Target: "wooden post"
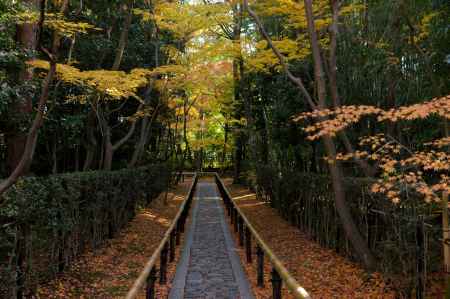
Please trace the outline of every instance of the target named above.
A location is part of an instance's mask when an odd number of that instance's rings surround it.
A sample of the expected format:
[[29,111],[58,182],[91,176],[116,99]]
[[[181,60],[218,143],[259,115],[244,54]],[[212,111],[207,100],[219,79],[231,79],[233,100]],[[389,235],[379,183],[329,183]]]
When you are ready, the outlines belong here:
[[442,218],[443,240],[444,262],[444,270],[446,277],[446,287],[445,298],[450,299],[450,238],[448,208],[448,193],[444,191],[442,201]]
[[174,261],[175,257],[175,231],[172,231],[170,235],[169,248],[170,253],[169,256],[169,261],[172,262]]
[[180,220],[177,221],[176,230],[176,246],[180,245],[181,233],[180,224]]
[[273,289],[273,293],[272,298],[275,299],[281,299],[282,297],[281,288],[282,290],[282,282],[281,278],[279,274],[275,268],[273,268],[272,273],[272,278],[271,280]]
[[257,256],[257,286],[260,287],[264,287],[264,253],[259,244],[258,243],[256,252]]
[[230,216],[231,224],[233,225],[235,220],[234,219],[234,210],[232,206],[230,206]]
[[150,272],[149,276],[147,278],[146,295],[146,299],[155,299],[155,289],[156,275],[156,271],[155,267],[153,267]]
[[251,233],[249,228],[247,227],[245,227],[245,235],[246,255],[247,263],[252,263],[252,250],[251,245],[252,247]]
[[180,226],[180,233],[184,233],[185,231],[185,226],[186,216],[184,211],[183,211],[180,216],[179,221],[178,219]]
[[160,260],[160,283],[161,285],[165,285],[167,280],[167,258],[168,250],[168,246],[167,242],[164,246],[163,250],[161,251]]
[[238,223],[239,229],[238,227],[239,235],[239,246],[241,246],[241,248],[244,244],[244,222],[242,218],[243,217],[239,217],[239,225]]

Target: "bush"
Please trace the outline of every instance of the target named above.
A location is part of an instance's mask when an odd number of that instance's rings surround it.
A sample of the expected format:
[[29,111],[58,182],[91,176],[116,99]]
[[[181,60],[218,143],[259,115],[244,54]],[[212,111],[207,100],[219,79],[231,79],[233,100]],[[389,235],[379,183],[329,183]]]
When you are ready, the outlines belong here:
[[146,167],[107,172],[103,171],[82,172],[43,177],[30,177],[22,179],[5,194],[6,204],[0,209],[0,298],[9,298],[28,296],[40,281],[51,279],[68,265],[87,248],[96,248],[127,224],[134,216],[137,207],[147,204],[165,188],[170,171],[166,165],[154,165]]

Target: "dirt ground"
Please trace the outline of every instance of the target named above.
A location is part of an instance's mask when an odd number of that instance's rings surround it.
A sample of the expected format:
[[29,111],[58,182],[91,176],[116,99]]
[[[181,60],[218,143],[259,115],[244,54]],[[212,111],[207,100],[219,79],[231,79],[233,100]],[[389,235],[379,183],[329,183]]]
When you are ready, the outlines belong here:
[[[231,179],[225,179],[225,184],[238,205],[260,235],[302,287],[314,298],[394,298],[394,292],[387,287],[379,274],[369,275],[358,265],[347,260],[333,251],[322,247],[310,239],[299,230],[291,225],[279,216],[268,204],[257,199],[256,194],[241,186],[232,184]],[[253,264],[246,263],[244,248],[240,248],[239,253],[257,298],[271,298],[271,265],[266,257],[265,262],[265,288],[256,287],[256,255],[253,255]],[[285,288],[283,288],[283,298],[293,298]]]

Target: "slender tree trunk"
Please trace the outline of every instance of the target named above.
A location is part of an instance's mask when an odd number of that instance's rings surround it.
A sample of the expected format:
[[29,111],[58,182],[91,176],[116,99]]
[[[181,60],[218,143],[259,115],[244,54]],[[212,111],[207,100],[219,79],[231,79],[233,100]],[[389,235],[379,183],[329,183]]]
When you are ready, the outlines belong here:
[[[332,22],[330,26],[330,42],[329,65],[329,69],[328,73],[330,93],[333,102],[333,106],[335,109],[341,107],[341,102],[338,89],[337,76],[337,38],[338,34],[339,14],[339,10],[340,2],[336,0],[331,0],[332,12]],[[355,158],[355,161],[361,168],[367,176],[371,177],[376,173],[375,169],[368,164],[365,160]],[[348,153],[354,153],[354,149],[346,133],[340,131],[339,136],[343,143]]]
[[242,133],[238,132],[236,139],[235,149],[234,160],[234,172],[233,179],[234,183],[238,183],[240,182],[240,178],[242,159],[242,155],[243,151],[242,147]]
[[[375,259],[370,251],[366,242],[359,231],[354,221],[347,203],[345,199],[345,193],[342,180],[343,174],[340,168],[340,164],[336,160],[336,147],[331,137],[325,136],[323,140],[328,157],[332,159],[335,163],[328,163],[335,197],[335,204],[347,237],[363,263],[369,270],[374,269],[375,265]],[[317,89],[319,108],[326,109],[326,90],[325,75],[323,69],[322,61],[314,21],[312,5],[312,0],[304,0],[305,10],[310,38],[311,46],[314,62],[315,83],[317,84]],[[338,0],[333,0],[333,2]]]
[[[112,143],[112,136],[111,128],[108,121],[108,116],[104,114],[106,109],[104,111],[103,109],[98,112],[103,113],[103,115],[100,116],[105,136],[104,137],[104,145],[103,170],[111,170],[114,153],[117,149],[127,142],[133,135],[136,127],[136,122],[133,122],[129,129],[127,134],[115,144]],[[128,10],[123,29],[122,30],[118,46],[116,50],[116,54],[112,70],[115,71],[119,70],[122,60],[124,51],[128,40],[128,36],[133,14],[133,10],[134,0],[130,0],[127,5]],[[144,106],[141,104],[138,109],[139,110]]]
[[131,25],[133,14],[133,12],[134,0],[130,0],[127,4],[127,14],[125,19],[123,28],[120,35],[119,42],[118,46],[116,50],[116,54],[114,62],[112,68],[112,70],[118,70],[122,61],[123,56],[126,45],[128,40],[129,30]]
[[[322,59],[318,42],[314,20],[312,5],[312,0],[304,0],[307,21],[314,63],[315,86],[319,105],[315,103],[303,84],[302,80],[291,73],[284,57],[273,43],[270,37],[265,30],[259,18],[248,6],[248,1],[244,0],[244,4],[249,13],[255,21],[261,33],[268,43],[270,47],[278,58],[289,79],[298,87],[311,109],[322,109],[326,108],[326,88],[325,75],[323,69]],[[342,172],[339,165],[335,160],[336,154],[336,149],[334,143],[330,136],[324,136],[323,140],[326,152],[329,158],[336,162],[329,164],[330,174],[335,195],[335,204],[347,237],[350,241],[357,254],[368,270],[375,268],[375,260],[370,251],[365,241],[358,230],[345,200],[345,193],[342,181]]]
[[45,114],[45,109],[49,94],[50,85],[54,78],[56,71],[56,59],[60,38],[55,32],[53,40],[53,43],[50,60],[50,67],[46,77],[43,83],[41,95],[38,102],[37,112],[27,135],[23,153],[19,162],[8,178],[0,182],[0,203],[2,203],[1,195],[15,183],[29,166],[33,158],[38,136],[39,130],[43,123]]
[[446,275],[445,280],[445,298],[450,298],[450,245],[447,243],[450,242],[450,231],[448,211],[448,193],[444,192],[442,200],[442,219],[443,241],[444,239],[443,246],[444,259],[443,270]]
[[103,169],[108,171],[112,169],[112,164],[114,152],[113,147],[111,140],[111,131],[109,127],[110,126],[106,126],[106,131],[104,132],[105,136],[104,154],[103,163]]
[[78,143],[75,147],[75,151],[74,164],[74,170],[75,172],[79,172],[80,164],[80,150],[79,141]]
[[[15,129],[9,132],[5,135],[5,140],[7,148],[6,163],[8,173],[12,173],[19,163],[24,152],[27,139],[27,134],[21,131],[18,125],[14,125]],[[17,25],[16,34],[16,40],[23,50],[28,51],[36,50],[37,42],[37,37],[38,25],[36,21],[35,23],[23,23]],[[21,116],[19,117],[31,116],[32,110],[32,96],[26,96],[28,97],[13,102],[10,110],[13,115]],[[18,74],[18,82],[22,82],[32,80],[33,76],[33,70],[31,67],[27,67]],[[33,0],[29,0],[27,1],[21,1],[34,6],[38,11],[39,1]],[[28,166],[23,169],[24,174],[30,170]]]
[[[23,153],[19,162],[8,178],[0,182],[0,204],[4,202],[2,196],[20,177],[30,165],[35,151],[39,130],[43,123],[45,114],[45,109],[49,94],[50,87],[56,72],[56,64],[60,42],[60,36],[54,31],[51,50],[48,54],[50,61],[49,70],[42,86],[42,91],[38,102],[37,111],[30,129],[29,129],[24,148]],[[64,13],[66,11],[68,4],[68,0],[64,0],[61,5],[60,13]]]
[[86,126],[86,139],[87,137],[86,144],[86,156],[83,167],[83,171],[86,171],[92,168],[92,166],[95,156],[97,149],[98,143],[97,139],[95,135],[96,125],[96,115],[95,110],[91,109],[88,114]]
[[104,139],[104,146],[103,169],[106,170],[112,170],[112,165],[114,154],[119,148],[129,140],[134,133],[136,126],[137,121],[133,122],[130,127],[127,134],[124,137],[114,144],[112,142],[112,134],[111,129],[108,123],[108,120],[104,119],[102,120],[104,133],[105,134]]
[[226,158],[227,151],[228,135],[229,127],[227,122],[225,122],[224,129],[224,141],[222,153],[221,159],[220,164],[221,162],[221,167],[224,168],[224,166]]
[[139,140],[136,145],[131,159],[128,165],[129,167],[133,167],[141,161],[145,148],[149,140],[153,124],[159,113],[160,104],[159,103],[153,112],[151,117],[145,117],[142,121],[141,128],[141,132]]
[[143,152],[148,139],[146,137],[147,127],[152,125],[150,124],[149,123],[149,117],[147,116],[142,120],[141,124],[140,135],[139,139],[135,145],[135,148],[133,152],[132,157],[128,165],[129,168],[135,167]]
[[[241,67],[242,57],[239,53],[233,57],[233,71],[234,93],[234,101],[237,103],[244,100],[242,97],[242,78],[243,68]],[[236,141],[234,157],[234,182],[237,183],[240,181],[241,172],[242,168],[243,148],[243,134],[240,130],[237,134]],[[241,49],[241,28],[242,16],[239,7],[235,4],[233,7],[233,42]],[[237,119],[241,117],[241,113],[238,111]]]
[[57,150],[58,149],[57,142],[58,144],[56,135],[54,137],[52,149],[52,158],[53,162],[52,169],[52,174],[56,174],[58,171],[58,167]]

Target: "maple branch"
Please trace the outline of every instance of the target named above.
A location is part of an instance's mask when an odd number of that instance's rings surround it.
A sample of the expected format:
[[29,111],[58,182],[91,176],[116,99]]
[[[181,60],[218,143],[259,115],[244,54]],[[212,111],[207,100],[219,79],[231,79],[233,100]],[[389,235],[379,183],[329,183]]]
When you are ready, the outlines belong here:
[[134,121],[131,126],[129,130],[125,136],[112,146],[113,151],[115,151],[119,148],[126,142],[127,142],[129,138],[133,135],[135,130],[137,121]]
[[337,85],[337,54],[336,56],[337,48],[338,22],[340,4],[338,0],[331,0],[332,12],[332,22],[329,28],[330,35],[329,66],[328,71],[330,85],[330,89],[331,95],[335,108],[341,106]]
[[[12,186],[13,186],[22,175],[26,167],[32,162],[38,137],[39,130],[43,124],[46,111],[46,105],[49,95],[50,86],[55,76],[57,67],[56,62],[58,52],[61,38],[57,32],[54,32],[53,36],[51,53],[48,51],[44,52],[48,55],[50,62],[49,70],[43,83],[40,97],[38,103],[37,112],[27,135],[24,150],[21,158],[18,164],[8,178],[0,182],[0,205],[4,204],[6,199],[2,197],[3,194]],[[66,11],[68,4],[68,0],[66,0],[61,4],[60,12],[63,13]],[[41,11],[41,21],[43,21],[42,10]],[[43,46],[41,49],[45,49]]]
[[[337,83],[337,46],[338,24],[339,18],[340,0],[331,0],[332,16],[332,22],[329,28],[330,36],[330,46],[328,64],[328,74],[330,89],[331,96],[333,103],[335,109],[339,108],[341,104]],[[375,174],[376,170],[372,167],[364,160],[354,157],[355,162],[359,165],[365,174],[370,177]],[[345,131],[339,132],[339,136],[343,143],[346,150],[350,153],[355,153],[354,149]]]
[[[53,61],[51,61],[49,71],[44,81],[41,94],[38,105],[37,113],[30,129],[28,133],[23,154],[21,159],[19,163],[9,177],[0,183],[0,196],[8,189],[15,184],[18,179],[22,176],[24,170],[29,164],[32,160],[34,153],[36,142],[37,142],[38,132],[43,123],[45,112],[45,106],[48,98],[49,92],[49,88],[52,81],[56,72],[56,63]],[[0,204],[1,204],[6,200],[0,197]]]
[[326,93],[324,73],[322,59],[316,30],[314,22],[314,17],[311,0],[304,0],[304,5],[307,22],[307,26],[310,38],[314,67],[315,78],[317,90],[317,94],[319,105],[321,109],[325,108],[326,104],[325,100],[326,98]]
[[317,109],[317,105],[313,100],[310,94],[306,89],[301,78],[297,77],[291,72],[284,56],[283,55],[274,44],[272,40],[267,32],[264,27],[258,15],[250,8],[248,4],[248,0],[244,0],[244,7],[248,12],[255,22],[261,34],[265,39],[275,55],[276,55],[285,72],[288,77],[300,90],[306,99],[312,110]]

